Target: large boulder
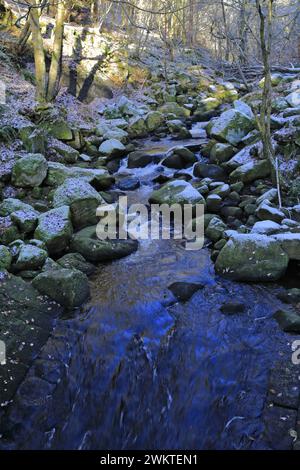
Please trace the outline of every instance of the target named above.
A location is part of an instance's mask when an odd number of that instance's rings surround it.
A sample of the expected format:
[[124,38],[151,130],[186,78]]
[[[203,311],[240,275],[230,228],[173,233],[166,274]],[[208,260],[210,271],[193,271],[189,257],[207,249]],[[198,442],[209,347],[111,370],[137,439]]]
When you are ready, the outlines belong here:
[[272,238],[264,235],[252,234],[235,234],[232,237],[221,250],[217,258],[215,266],[217,273],[229,278],[239,281],[258,281],[260,282],[277,280],[283,276],[288,266],[289,258],[279,242]]
[[187,204],[205,204],[205,200],[198,190],[191,185],[190,183],[183,180],[175,180],[166,183],[162,187],[157,190],[153,191],[149,199],[149,203],[163,204],[165,203],[169,205],[175,204],[177,203],[182,205]]
[[67,248],[73,233],[73,228],[71,222],[71,212],[69,206],[62,206],[51,210],[41,215],[38,220],[38,225],[34,234],[34,238],[44,241],[50,255],[57,255],[63,252]]
[[255,180],[264,178],[269,176],[271,172],[271,168],[270,164],[268,160],[260,160],[254,161],[254,160],[240,166],[233,171],[229,177],[231,182],[237,182],[241,181],[244,183],[250,183]]
[[273,238],[279,242],[284,250],[287,254],[288,255],[290,260],[300,260],[300,233],[281,233],[283,234],[279,234],[273,235]]
[[69,178],[60,186],[56,190],[53,197],[53,207],[70,206],[72,222],[73,226],[79,228],[97,223],[96,210],[100,204],[104,203],[103,199],[93,187],[82,178]]
[[106,169],[95,169],[76,167],[68,167],[60,163],[56,162],[49,162],[48,169],[48,173],[45,182],[47,185],[56,187],[64,183],[67,178],[83,178],[94,187],[100,190],[105,190],[109,188],[114,182],[114,178],[110,175]]
[[108,261],[124,257],[129,255],[137,250],[138,244],[136,241],[130,239],[126,240],[101,240],[97,237],[96,226],[90,226],[92,227],[87,227],[78,232],[74,235],[70,245],[72,250],[81,254],[86,260],[97,263],[97,262]]
[[33,286],[41,293],[47,295],[63,306],[72,309],[81,305],[89,297],[90,291],[87,276],[79,270],[61,268],[63,269],[54,269],[43,272],[35,277],[33,281]]
[[207,128],[207,130],[211,137],[215,138],[218,140],[227,142],[233,145],[239,144],[244,137],[254,128],[254,120],[247,115],[241,112],[236,109],[231,109],[221,114],[222,115],[211,123]]
[[20,187],[29,187],[33,188],[42,184],[47,175],[47,171],[48,167],[47,161],[43,155],[39,154],[28,154],[17,161],[13,167],[12,172],[12,182],[15,186]]

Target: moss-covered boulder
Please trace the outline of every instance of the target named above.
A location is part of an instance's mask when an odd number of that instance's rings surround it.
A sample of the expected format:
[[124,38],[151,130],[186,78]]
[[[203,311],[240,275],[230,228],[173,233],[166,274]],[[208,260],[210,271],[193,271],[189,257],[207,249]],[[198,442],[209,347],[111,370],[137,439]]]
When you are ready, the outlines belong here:
[[252,234],[236,234],[227,242],[218,255],[215,266],[217,273],[234,280],[241,281],[246,281],[261,282],[277,280],[283,276],[288,266],[289,258],[279,242],[272,238],[264,235]]
[[29,209],[27,210],[18,210],[14,212],[11,213],[11,220],[16,224],[19,229],[21,233],[28,234],[34,231],[35,227],[36,227],[39,214],[38,212],[33,209]]
[[10,251],[6,246],[2,245],[0,245],[0,270],[6,269],[7,270],[9,269],[11,264],[12,258]]
[[67,248],[73,233],[73,229],[71,221],[71,211],[69,206],[62,206],[51,210],[41,215],[38,220],[38,225],[35,231],[34,235],[36,239],[42,240],[45,244],[50,255],[57,255],[62,253]]
[[39,270],[43,265],[48,255],[46,251],[36,246],[29,244],[23,244],[20,248],[18,256],[16,262],[14,263],[14,267],[17,271],[32,270]]
[[48,168],[48,172],[45,184],[55,187],[62,185],[67,178],[82,178],[89,183],[98,190],[105,190],[109,188],[114,182],[114,178],[110,175],[106,169],[95,169],[76,167],[68,167],[60,163],[56,162],[49,162]]
[[27,125],[29,126],[24,126],[19,129],[19,135],[21,139],[26,150],[31,153],[38,153],[44,154],[46,149],[46,142],[45,135],[42,129],[37,128],[32,125]]
[[51,122],[47,122],[44,126],[48,133],[53,137],[59,140],[66,141],[72,141],[73,139],[73,134],[72,130],[69,125],[64,119],[60,118],[56,119],[52,119]]
[[22,210],[23,211],[30,211],[35,210],[30,205],[18,199],[14,198],[6,198],[0,205],[0,217],[5,217],[13,213],[13,212]]
[[17,227],[11,219],[10,216],[6,216],[8,217],[0,217],[0,244],[7,245],[8,245],[12,242],[22,237]]
[[224,233],[224,232],[227,228],[226,224],[218,217],[213,217],[210,221],[206,229],[205,230],[205,235],[214,242],[216,242],[222,238]]
[[189,117],[191,112],[190,110],[186,108],[181,106],[175,102],[170,102],[166,103],[157,110],[164,115],[172,114],[173,115],[180,119],[181,118],[185,119]]
[[76,269],[82,272],[88,276],[94,273],[96,269],[94,265],[85,260],[85,259],[81,254],[77,253],[69,253],[64,255],[64,256],[57,260],[58,265],[62,267],[62,268],[71,269]]
[[121,157],[126,153],[126,149],[123,143],[116,139],[110,139],[105,141],[100,145],[99,150],[100,154],[101,154],[111,159]]
[[33,188],[42,184],[47,175],[48,164],[46,158],[41,154],[28,154],[17,161],[13,167],[12,172],[12,183],[17,187],[26,187]]
[[41,273],[34,278],[33,285],[39,292],[48,296],[64,307],[71,309],[78,307],[85,301],[86,301],[90,294],[87,276],[79,270],[71,269],[51,269]]
[[236,148],[229,144],[221,143],[217,143],[213,145],[213,146],[210,153],[210,159],[212,163],[216,163],[218,164],[226,162],[231,158],[234,156],[237,151]]
[[223,142],[227,142],[233,145],[239,144],[243,138],[252,130],[253,130],[255,125],[254,120],[245,114],[235,109],[231,109],[221,114],[220,117],[210,123],[208,127],[207,126],[207,131],[211,137],[212,137]]
[[99,194],[88,182],[81,178],[69,178],[60,186],[55,190],[53,198],[53,207],[70,206],[71,212],[71,218],[73,226],[79,228],[97,223],[96,210],[98,206],[105,202]]
[[259,160],[255,161],[253,160],[238,167],[230,174],[229,178],[231,183],[237,182],[250,183],[255,180],[264,178],[269,176],[271,172],[271,168],[270,164],[268,160]]
[[164,121],[164,117],[163,114],[158,111],[152,111],[148,113],[145,118],[145,123],[147,128],[149,132],[153,132],[154,131],[158,128],[163,125]]
[[74,235],[70,246],[72,250],[79,253],[87,260],[95,263],[105,261],[109,261],[127,256],[137,250],[139,244],[135,241],[130,239],[126,240],[101,240],[97,237],[96,226],[90,226],[92,227],[87,227],[78,232]]
[[186,204],[190,204],[194,205],[199,204],[205,204],[205,200],[204,198],[197,189],[193,187],[190,183],[183,180],[175,180],[166,183],[162,187],[157,190],[153,191],[149,199],[149,203],[163,204],[165,203],[169,205],[175,204],[177,203],[182,205]]
[[290,260],[300,260],[300,233],[281,233],[283,234],[278,234],[273,236],[273,238],[279,242],[284,250],[287,254]]
[[140,168],[144,167],[153,162],[153,156],[149,154],[147,154],[142,151],[133,151],[135,152],[131,152],[128,156],[128,168]]
[[130,136],[130,137],[134,138],[135,137],[141,137],[146,136],[149,131],[146,122],[144,118],[140,116],[129,119],[128,132]]

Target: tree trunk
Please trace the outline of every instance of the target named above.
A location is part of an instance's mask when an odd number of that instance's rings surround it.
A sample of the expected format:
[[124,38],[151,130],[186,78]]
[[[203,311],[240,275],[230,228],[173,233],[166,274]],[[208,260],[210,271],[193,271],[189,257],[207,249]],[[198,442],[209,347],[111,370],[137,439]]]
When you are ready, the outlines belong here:
[[63,0],[58,3],[57,8],[56,21],[54,37],[53,50],[51,59],[51,63],[49,73],[49,77],[47,95],[47,100],[52,101],[55,97],[57,93],[61,70],[62,49],[63,45],[63,37],[65,14],[65,3]]
[[30,9],[29,19],[32,35],[32,39],[34,51],[35,70],[36,80],[36,97],[39,102],[42,103],[46,101],[46,69],[44,49],[43,44],[43,40],[40,27],[39,16],[39,11],[37,7],[35,7],[37,4],[36,0],[31,0],[31,4],[34,7]]

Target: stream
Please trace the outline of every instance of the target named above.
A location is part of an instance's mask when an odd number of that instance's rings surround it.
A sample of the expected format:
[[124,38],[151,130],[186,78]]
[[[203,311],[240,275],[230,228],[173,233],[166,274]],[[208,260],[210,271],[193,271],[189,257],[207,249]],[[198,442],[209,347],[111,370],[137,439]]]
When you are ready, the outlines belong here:
[[[294,430],[296,425],[299,388],[297,368],[291,364],[291,343],[295,337],[282,332],[271,316],[283,305],[276,297],[278,285],[255,285],[232,282],[216,276],[208,247],[198,251],[187,251],[179,240],[147,240],[140,242],[137,252],[123,259],[100,265],[91,279],[91,300],[75,316],[59,319],[53,332],[20,388],[6,418],[6,447],[14,449],[268,449],[288,449],[292,447]],[[153,188],[152,178],[160,174],[159,165],[149,165],[145,168],[128,170],[125,159],[116,177],[125,173],[139,178],[141,185],[137,190],[128,192],[129,202],[146,202]],[[199,283],[202,287],[185,303],[176,302],[167,286],[178,281]],[[219,306],[231,300],[242,301],[246,307],[244,312],[231,315],[222,314]],[[153,144],[152,153],[157,150]]]

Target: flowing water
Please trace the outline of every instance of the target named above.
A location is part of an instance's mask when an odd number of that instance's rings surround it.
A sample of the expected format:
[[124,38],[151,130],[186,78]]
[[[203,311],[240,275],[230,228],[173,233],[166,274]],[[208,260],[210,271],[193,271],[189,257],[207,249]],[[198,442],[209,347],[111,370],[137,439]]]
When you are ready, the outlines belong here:
[[[101,265],[91,280],[92,294],[90,303],[74,317],[60,320],[21,388],[7,416],[5,440],[8,447],[22,449],[229,449],[291,448],[292,443],[291,430],[295,426],[296,412],[293,407],[268,407],[271,386],[270,379],[274,370],[279,375],[290,362],[292,337],[283,333],[271,316],[280,304],[275,295],[277,287],[240,284],[216,277],[208,248],[197,251],[186,251],[180,241],[171,240],[141,241],[138,251],[127,258]],[[161,171],[158,165],[151,165],[143,169],[127,170],[125,161],[119,172],[119,176],[127,172],[139,177],[141,184],[140,189],[128,193],[129,202],[146,202],[152,189],[152,178]],[[204,286],[186,303],[177,303],[167,287],[175,281],[197,282]],[[231,300],[241,300],[247,307],[241,314],[225,315],[219,310],[222,303]]]

